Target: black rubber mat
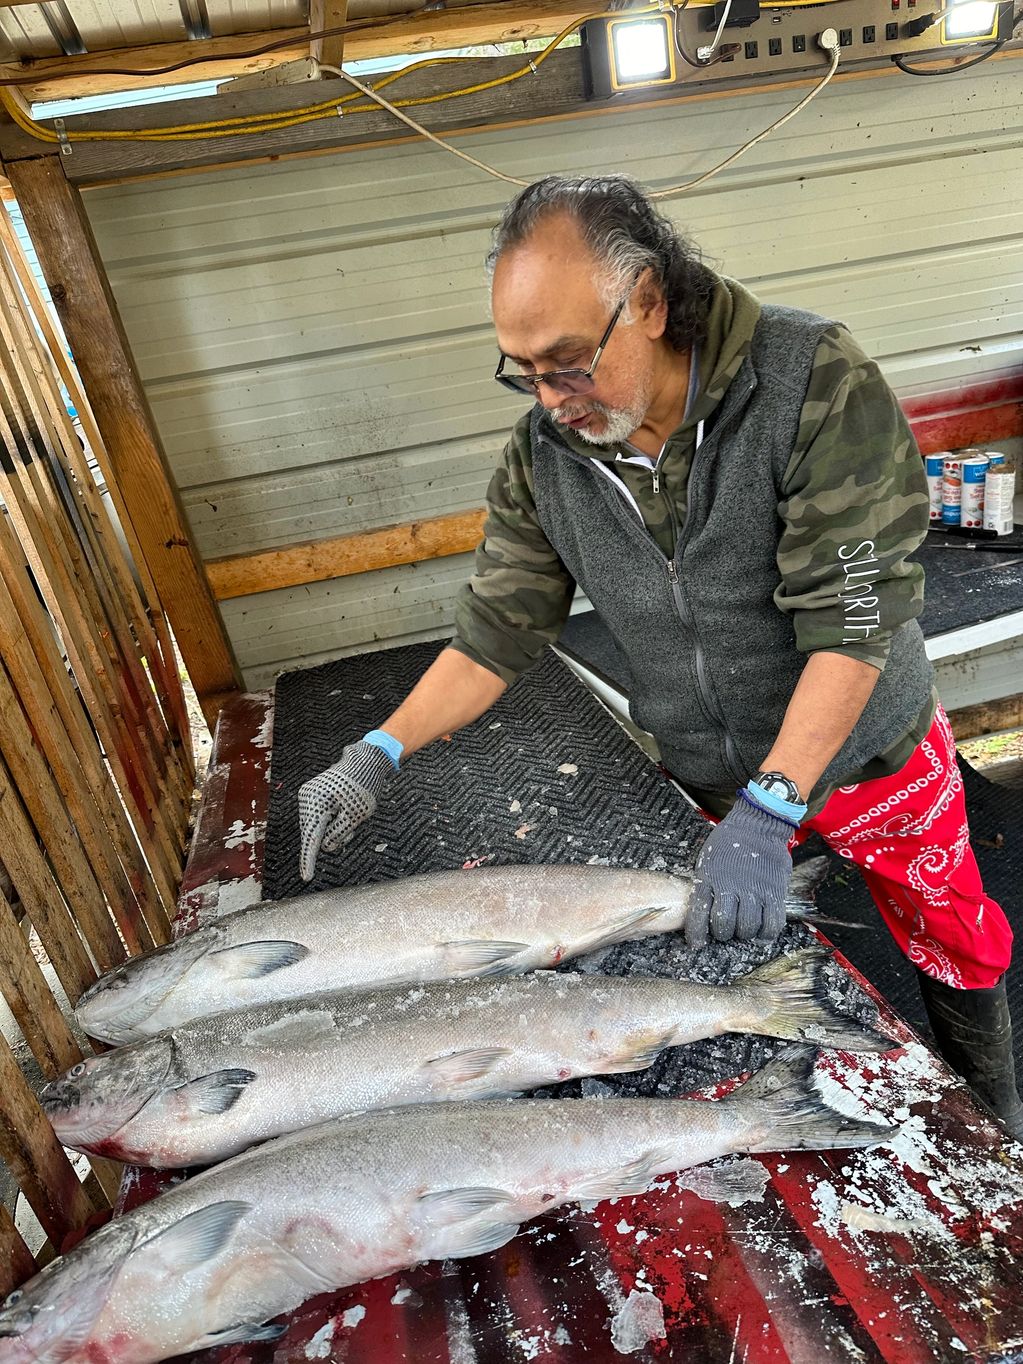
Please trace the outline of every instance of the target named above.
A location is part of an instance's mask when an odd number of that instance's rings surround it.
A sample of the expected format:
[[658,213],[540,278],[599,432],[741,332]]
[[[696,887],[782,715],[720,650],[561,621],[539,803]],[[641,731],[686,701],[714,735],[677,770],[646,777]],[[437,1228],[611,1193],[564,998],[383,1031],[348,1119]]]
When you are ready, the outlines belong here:
[[[1007,613],[1023,611],[1023,526],[1016,526],[1012,537],[1007,537],[1016,548],[1004,548],[996,541],[973,542],[939,531],[931,531],[915,557],[923,564],[926,573],[925,602],[920,624],[927,638],[975,625]],[[998,543],[997,550],[979,547]]]
[[361,828],[346,850],[319,858],[316,879],[308,887],[299,878],[296,792],[300,784],[339,759],[344,746],[387,718],[440,650],[441,644],[420,644],[361,655],[284,675],[277,681],[272,768],[263,893],[268,900],[301,893],[304,889],[349,885],[462,866],[480,859],[497,864],[594,861],[672,871],[692,863],[705,825],[583,684],[550,650],[483,718],[446,741],[433,744],[407,761],[374,818]]
[[[344,744],[381,722],[400,701],[443,646],[426,644],[366,654],[283,675],[277,682],[269,814],[265,850],[263,898],[279,898],[313,888],[338,887],[467,865],[482,859],[496,864],[590,862],[680,871],[691,866],[708,827],[575,675],[550,651],[479,721],[409,760],[373,819],[359,830],[347,850],[319,859],[316,880],[307,886],[298,878],[297,786],[339,758]],[[722,984],[775,956],[814,941],[806,927],[792,924],[775,944],[728,944],[692,952],[679,935],[619,945],[567,964],[564,969],[611,974],[645,973]],[[782,1043],[742,1033],[668,1050],[640,1074],[554,1086],[553,1093],[683,1094],[766,1063]],[[829,971],[833,995],[853,1013],[873,1014],[846,972]]]

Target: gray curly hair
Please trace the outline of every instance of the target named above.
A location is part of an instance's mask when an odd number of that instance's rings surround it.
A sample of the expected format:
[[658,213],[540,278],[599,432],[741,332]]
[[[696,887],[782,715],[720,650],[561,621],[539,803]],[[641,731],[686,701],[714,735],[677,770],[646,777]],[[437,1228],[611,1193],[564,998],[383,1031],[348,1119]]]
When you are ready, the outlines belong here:
[[665,338],[676,351],[685,351],[704,338],[716,276],[703,264],[698,249],[652,203],[635,181],[622,174],[589,177],[549,175],[527,187],[509,204],[493,234],[493,242],[485,262],[490,277],[502,254],[525,243],[542,220],[553,214],[568,214],[576,223],[588,247],[604,268],[598,284],[609,308],[615,306],[643,268],[651,268],[669,306]]

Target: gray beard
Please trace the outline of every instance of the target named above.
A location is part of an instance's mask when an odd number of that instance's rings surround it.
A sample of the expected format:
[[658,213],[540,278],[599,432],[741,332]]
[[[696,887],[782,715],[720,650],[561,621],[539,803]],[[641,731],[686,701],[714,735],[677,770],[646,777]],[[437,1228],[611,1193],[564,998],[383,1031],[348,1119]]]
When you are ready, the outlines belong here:
[[587,429],[576,430],[572,433],[588,444],[595,446],[623,445],[642,424],[648,404],[645,397],[628,409],[612,409],[596,402],[589,410],[595,415],[601,416],[605,423],[604,429],[598,434]]

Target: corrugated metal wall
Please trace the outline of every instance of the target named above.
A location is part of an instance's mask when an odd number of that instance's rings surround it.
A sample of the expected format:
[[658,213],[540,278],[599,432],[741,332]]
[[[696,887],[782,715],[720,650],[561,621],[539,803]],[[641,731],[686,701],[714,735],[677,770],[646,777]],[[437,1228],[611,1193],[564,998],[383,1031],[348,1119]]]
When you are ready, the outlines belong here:
[[[480,505],[491,466],[521,405],[491,382],[495,353],[480,262],[508,187],[421,143],[100,189],[86,194],[88,210],[193,528],[204,556],[246,552]],[[904,397],[1006,372],[1023,362],[1023,186],[1018,72],[1014,63],[994,63],[945,79],[871,78],[831,87],[801,115],[698,193],[668,202],[720,268],[743,279],[765,300],[802,305],[846,321]],[[279,669],[389,642],[439,636],[449,623],[452,598],[469,567],[465,556],[228,601],[223,613],[249,685],[264,685]],[[698,175],[792,105],[790,91],[712,99],[675,108],[569,120],[460,139],[460,145],[516,176],[623,169],[655,189]]]

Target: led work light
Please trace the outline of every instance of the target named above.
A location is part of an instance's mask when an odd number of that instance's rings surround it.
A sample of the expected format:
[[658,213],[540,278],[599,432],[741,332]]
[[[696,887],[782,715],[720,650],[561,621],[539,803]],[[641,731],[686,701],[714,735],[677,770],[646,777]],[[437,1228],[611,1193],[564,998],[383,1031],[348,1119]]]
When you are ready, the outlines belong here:
[[669,15],[657,15],[632,18],[624,16],[590,20],[582,28],[582,43],[588,97],[604,98],[626,90],[669,84],[676,80],[675,52]]
[[952,0],[942,23],[941,38],[942,43],[959,43],[965,40],[973,41],[997,38],[998,20],[998,5],[990,0]]

